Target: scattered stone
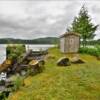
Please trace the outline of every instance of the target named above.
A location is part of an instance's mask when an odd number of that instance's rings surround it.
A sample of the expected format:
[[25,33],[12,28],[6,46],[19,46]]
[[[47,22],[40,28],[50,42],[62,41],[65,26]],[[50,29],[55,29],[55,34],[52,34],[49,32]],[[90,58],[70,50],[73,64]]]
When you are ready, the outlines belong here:
[[77,57],[73,57],[71,60],[71,63],[78,64],[86,63],[83,61],[83,60],[76,56]]
[[57,62],[57,65],[60,66],[67,66],[71,65],[69,58],[65,57],[60,58]]

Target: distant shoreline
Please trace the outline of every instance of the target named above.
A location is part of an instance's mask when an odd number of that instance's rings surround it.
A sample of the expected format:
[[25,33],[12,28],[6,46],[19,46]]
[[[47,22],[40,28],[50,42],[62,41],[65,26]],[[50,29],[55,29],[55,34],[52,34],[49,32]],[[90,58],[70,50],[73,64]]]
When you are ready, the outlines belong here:
[[31,39],[32,40],[26,39],[27,40],[23,39],[18,39],[8,38],[4,38],[0,39],[0,44],[58,44],[59,40],[59,38],[55,37],[45,37],[47,38],[43,38]]

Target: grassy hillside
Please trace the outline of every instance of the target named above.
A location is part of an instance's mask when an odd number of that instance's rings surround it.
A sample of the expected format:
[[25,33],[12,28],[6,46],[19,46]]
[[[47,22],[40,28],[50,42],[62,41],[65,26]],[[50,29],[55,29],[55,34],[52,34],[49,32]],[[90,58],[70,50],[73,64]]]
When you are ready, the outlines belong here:
[[53,48],[49,50],[49,54],[47,58],[46,56],[46,63],[44,72],[32,77],[32,76],[27,77],[24,81],[25,82],[25,86],[21,87],[18,91],[9,96],[8,100],[100,100],[100,61],[98,61],[95,57],[88,55],[83,54],[79,56],[86,62],[83,64],[72,64],[71,66],[65,67],[60,67],[56,66],[56,61],[62,56],[66,56],[68,55],[61,54],[57,48]]

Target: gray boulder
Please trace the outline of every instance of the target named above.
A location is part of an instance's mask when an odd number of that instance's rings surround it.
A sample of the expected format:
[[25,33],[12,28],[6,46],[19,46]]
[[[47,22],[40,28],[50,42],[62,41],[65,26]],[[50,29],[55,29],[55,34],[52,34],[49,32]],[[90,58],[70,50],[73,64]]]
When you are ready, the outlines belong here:
[[74,57],[71,59],[71,63],[77,64],[81,64],[85,63],[83,60],[78,57]]
[[57,65],[60,66],[67,66],[71,65],[69,58],[65,57],[60,58],[57,62]]

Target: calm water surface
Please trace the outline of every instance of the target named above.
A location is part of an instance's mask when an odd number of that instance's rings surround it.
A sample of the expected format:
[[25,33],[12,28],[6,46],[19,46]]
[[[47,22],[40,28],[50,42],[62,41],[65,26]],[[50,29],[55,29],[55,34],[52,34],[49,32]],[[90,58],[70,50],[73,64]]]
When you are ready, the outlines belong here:
[[[51,47],[54,47],[55,45],[48,44],[48,45],[39,44],[37,45],[26,45],[26,50],[31,49],[34,51],[45,50]],[[0,64],[5,60],[6,56],[6,46],[8,45],[4,44],[0,44]]]

